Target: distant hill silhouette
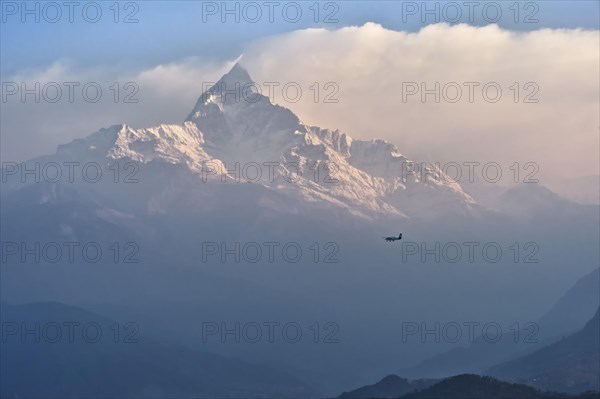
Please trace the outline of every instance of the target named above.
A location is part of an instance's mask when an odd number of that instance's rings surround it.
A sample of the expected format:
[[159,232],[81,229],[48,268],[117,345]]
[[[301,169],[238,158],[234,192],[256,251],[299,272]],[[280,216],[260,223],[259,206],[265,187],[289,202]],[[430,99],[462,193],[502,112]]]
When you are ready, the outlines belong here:
[[426,389],[401,397],[404,399],[423,399],[427,398],[436,399],[476,399],[499,398],[520,398],[524,399],[545,397],[539,391],[531,387],[523,385],[509,383],[489,377],[484,377],[472,374],[465,374],[445,379],[438,383]]
[[[556,393],[543,393],[536,389],[529,386],[501,381],[495,378],[470,374],[464,374],[445,379],[423,390],[402,396],[401,399],[540,399],[561,398],[574,397]],[[600,397],[597,393],[590,393],[585,395],[577,396],[578,399],[589,398],[596,398]]]
[[[407,370],[403,370],[402,374],[412,378],[439,378],[461,373],[482,373],[497,364],[521,357],[553,343],[583,327],[593,316],[600,303],[600,289],[598,285],[600,280],[600,267],[595,269],[579,279],[557,302],[553,307],[538,320],[539,332],[535,337],[539,339],[539,343],[522,343],[516,344],[510,334],[505,334],[499,342],[489,343],[480,337],[467,347],[458,347],[434,356]],[[523,331],[519,336],[527,336],[527,332]]]
[[[420,382],[408,380],[394,375],[387,376],[378,383],[360,388],[356,390],[344,393],[338,398],[385,399],[389,398],[408,399],[600,399],[600,392],[594,391],[585,392],[579,395],[572,395],[547,391],[543,392],[537,389],[527,385],[503,381],[489,376],[483,376],[472,374],[463,374],[444,379],[419,390],[413,390],[401,396],[394,396],[394,390],[399,390],[416,387]],[[432,381],[421,380],[422,385]]]
[[501,378],[519,382],[545,389],[577,393],[589,390],[600,390],[600,307],[593,318],[578,332],[551,345],[545,347],[529,355],[493,367],[487,372],[491,375]]
[[395,399],[409,392],[426,388],[439,381],[432,379],[410,380],[394,375],[388,375],[378,382],[374,384],[365,386],[348,392],[345,392],[338,397],[341,399],[365,399],[370,398]]
[[538,320],[541,329],[547,331],[551,331],[555,334],[567,335],[581,329],[594,315],[597,309],[600,305],[600,268],[596,268],[591,272],[580,278],[571,289],[566,292],[549,311]]

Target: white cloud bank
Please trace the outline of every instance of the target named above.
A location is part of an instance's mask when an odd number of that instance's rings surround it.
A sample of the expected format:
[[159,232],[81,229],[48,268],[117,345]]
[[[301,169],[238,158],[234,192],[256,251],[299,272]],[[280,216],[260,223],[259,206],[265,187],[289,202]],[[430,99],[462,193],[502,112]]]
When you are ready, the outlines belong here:
[[[558,175],[571,177],[598,174],[599,141],[600,43],[598,31],[544,29],[525,33],[508,31],[492,25],[486,27],[431,25],[416,33],[392,31],[375,24],[336,30],[308,29],[272,37],[253,43],[246,50],[241,62],[261,86],[265,82],[298,82],[303,91],[302,99],[295,103],[285,102],[279,89],[275,90],[277,102],[292,109],[307,123],[343,130],[358,138],[384,138],[397,144],[406,155],[436,162],[495,161],[506,167],[515,162],[536,162],[540,167],[539,177]],[[139,104],[122,104],[104,100],[98,103],[21,104],[18,100],[3,104],[2,139],[2,158],[17,159],[51,151],[56,145],[115,123],[124,122],[136,127],[152,125],[160,122],[175,123],[183,120],[201,93],[204,82],[216,81],[232,64],[222,65],[197,59],[189,59],[137,72],[109,70],[79,71],[65,63],[57,63],[46,70],[8,78],[14,81],[104,81],[103,89],[113,82],[137,82]],[[434,103],[434,95],[428,95],[424,104],[418,94],[403,99],[403,89],[414,88],[413,83],[434,89],[436,81],[442,86],[453,81],[462,88],[463,97],[454,104],[444,100],[443,93],[439,103]],[[498,83],[503,95],[497,103],[485,101],[481,88],[487,83]],[[339,103],[324,103],[325,95],[332,93],[335,86],[324,87],[331,81],[340,89],[333,97]],[[537,89],[537,103],[523,103],[526,97]],[[469,89],[464,82],[475,82],[473,102],[468,99]],[[320,83],[319,101],[314,101],[315,90],[309,89],[314,82]],[[514,103],[515,81],[519,86],[519,103]],[[455,97],[456,90],[448,86],[447,97]],[[493,98],[495,91],[491,87],[487,93]]]
[[[341,129],[362,138],[385,138],[399,145],[403,152],[436,161],[496,161],[510,166],[513,162],[538,162],[541,175],[560,174],[570,176],[598,174],[599,140],[600,44],[598,31],[566,30],[542,30],[525,33],[506,31],[494,25],[479,28],[466,25],[449,26],[444,24],[427,26],[417,33],[391,31],[375,24],[333,30],[309,29],[271,38],[255,44],[248,50],[243,60],[257,80],[302,81],[305,88],[312,82],[336,82],[339,86],[339,104],[317,104],[308,97],[292,107],[308,122]],[[440,81],[440,93],[446,83],[457,82],[464,96],[455,103],[446,102],[442,91],[439,103],[435,103],[434,95],[428,95],[424,104],[419,94],[403,98],[403,85],[409,89],[407,82],[424,83],[431,89]],[[494,104],[482,98],[482,86],[495,81],[503,91],[501,99]],[[468,101],[468,88],[463,82],[477,82],[481,85],[474,88],[473,104]],[[514,82],[520,82],[519,104],[514,102]],[[540,89],[532,98],[538,103],[523,103],[526,95],[534,92],[536,87]],[[448,86],[447,99],[454,99],[456,90]],[[492,101],[495,91],[490,87],[488,100]],[[535,83],[526,88],[526,82]]]

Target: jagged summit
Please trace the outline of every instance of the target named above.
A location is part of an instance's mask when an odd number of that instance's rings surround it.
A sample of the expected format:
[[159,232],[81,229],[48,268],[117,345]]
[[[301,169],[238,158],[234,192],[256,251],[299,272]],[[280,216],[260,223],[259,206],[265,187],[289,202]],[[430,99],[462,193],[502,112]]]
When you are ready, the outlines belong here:
[[213,85],[200,96],[193,110],[185,121],[196,119],[204,114],[209,113],[211,110],[216,111],[214,104],[221,110],[226,106],[243,103],[270,102],[268,98],[259,94],[253,92],[253,80],[247,71],[237,62],[231,69],[231,70],[221,77],[218,82]]
[[249,74],[238,62],[234,67],[200,97],[186,121],[195,124],[204,137],[206,150],[217,158],[230,162],[267,161],[278,160],[279,155],[274,159],[274,154],[280,154],[288,147],[303,140],[300,136],[309,130],[292,111],[286,108],[272,103],[268,97],[254,91],[256,89]]
[[233,84],[237,83],[243,86],[244,85],[253,81],[246,69],[242,67],[239,62],[232,67],[230,71],[221,78],[218,83],[233,83]]

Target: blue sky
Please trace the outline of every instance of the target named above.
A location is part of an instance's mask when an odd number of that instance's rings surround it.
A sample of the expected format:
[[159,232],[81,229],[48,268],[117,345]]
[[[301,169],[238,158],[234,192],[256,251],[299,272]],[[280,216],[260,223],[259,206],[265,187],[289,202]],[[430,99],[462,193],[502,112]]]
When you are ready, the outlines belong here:
[[[68,8],[61,5],[62,17],[54,24],[45,21],[54,17],[54,10],[48,7],[43,15],[43,2],[27,2],[28,7],[34,8],[36,3],[40,3],[40,22],[36,24],[34,15],[26,15],[26,23],[21,22],[23,3],[2,0],[1,49],[1,72],[3,76],[11,75],[22,69],[43,67],[57,60],[70,60],[79,66],[112,65],[139,67],[167,62],[191,56],[205,57],[212,60],[231,59],[240,54],[247,43],[258,38],[309,27],[326,27],[330,29],[373,22],[395,30],[417,31],[424,25],[436,22],[436,14],[426,14],[426,23],[421,23],[423,2],[381,1],[359,1],[319,2],[318,24],[314,22],[314,1],[296,2],[301,5],[302,16],[298,22],[288,22],[283,17],[283,5],[291,2],[282,2],[274,8],[274,22],[268,22],[268,9],[262,1],[257,2],[263,15],[255,24],[242,19],[236,24],[233,15],[226,15],[227,23],[221,23],[221,2],[181,1],[155,1],[121,2],[119,20],[132,13],[137,23],[114,23],[114,1],[100,1],[102,16],[98,23],[87,23],[82,16],[83,1],[74,10],[74,23],[68,21]],[[533,2],[519,1],[518,23],[514,22],[516,1],[500,1],[502,15],[498,22],[501,27],[513,30],[532,30],[544,28],[573,28],[598,29],[600,9],[598,0],[584,1],[547,1]],[[488,18],[493,21],[495,10],[494,2],[476,2],[473,9],[473,25],[484,25],[488,23],[483,16],[483,7],[487,7]],[[456,10],[442,2],[427,2],[426,7],[440,7],[439,20],[454,19]],[[465,2],[459,1],[461,16],[459,22],[471,22]],[[523,23],[528,14],[540,22]],[[339,22],[322,23],[328,14]],[[215,15],[207,15],[214,4],[219,8]],[[246,8],[247,15],[252,19],[254,9]],[[94,18],[93,7],[87,8],[90,18]],[[289,7],[288,12],[292,18],[294,7]],[[235,7],[235,2],[228,2],[227,7]],[[240,16],[244,6],[240,3]],[[19,9],[14,13],[15,3]]]

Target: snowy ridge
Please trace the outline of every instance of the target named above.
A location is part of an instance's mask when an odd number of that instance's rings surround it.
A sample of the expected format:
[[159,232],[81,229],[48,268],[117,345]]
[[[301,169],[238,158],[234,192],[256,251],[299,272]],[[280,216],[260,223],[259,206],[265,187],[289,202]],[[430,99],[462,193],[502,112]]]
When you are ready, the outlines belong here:
[[107,156],[114,159],[126,158],[143,163],[158,159],[175,164],[185,164],[194,171],[199,172],[202,163],[213,159],[203,150],[204,139],[202,134],[193,123],[187,122],[182,125],[161,125],[156,127],[136,130],[124,125],[119,131],[113,147],[108,151]]

